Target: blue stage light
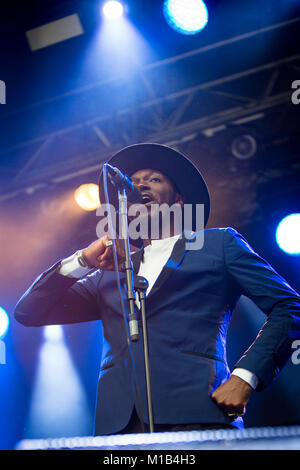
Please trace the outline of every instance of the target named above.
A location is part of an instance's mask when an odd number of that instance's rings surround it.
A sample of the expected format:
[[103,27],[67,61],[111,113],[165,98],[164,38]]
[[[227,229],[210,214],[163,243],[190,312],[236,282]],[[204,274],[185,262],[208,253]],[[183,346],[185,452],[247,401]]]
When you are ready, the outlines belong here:
[[91,434],[91,426],[92,418],[85,389],[82,384],[80,376],[73,362],[72,357],[65,341],[63,327],[60,325],[49,325],[44,327],[43,331],[44,341],[39,351],[39,359],[36,370],[34,387],[32,392],[28,418],[24,437],[30,439],[50,437],[81,435],[85,436]]
[[276,230],[276,240],[280,248],[285,252],[291,255],[300,255],[300,213],[294,213],[289,215],[282,219],[278,226]]
[[206,25],[208,21],[208,10],[203,0],[165,0],[163,7],[164,16],[171,27],[180,33],[190,35],[195,34],[202,30]]
[[103,13],[107,18],[112,19],[116,19],[122,16],[123,14],[124,9],[122,3],[118,1],[108,1],[104,4],[103,9]]
[[3,338],[7,332],[7,331],[9,327],[9,318],[5,310],[1,307],[0,308],[0,338]]
[[44,327],[44,338],[46,341],[53,342],[57,342],[62,341],[64,337],[63,332],[62,326],[60,325],[49,325]]

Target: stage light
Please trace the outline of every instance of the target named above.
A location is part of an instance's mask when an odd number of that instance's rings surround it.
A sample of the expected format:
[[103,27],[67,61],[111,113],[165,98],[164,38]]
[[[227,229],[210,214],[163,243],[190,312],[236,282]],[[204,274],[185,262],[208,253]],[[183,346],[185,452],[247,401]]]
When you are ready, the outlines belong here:
[[279,247],[285,252],[291,255],[300,255],[300,213],[294,213],[289,215],[282,219],[278,226],[276,230],[276,240]]
[[80,377],[73,362],[72,357],[65,341],[64,332],[62,325],[51,325],[43,327],[43,341],[39,353],[39,358],[29,412],[28,420],[25,432],[25,437],[30,438],[38,438],[80,435],[89,435],[91,432],[91,427],[92,419],[85,390],[81,382]]
[[55,342],[63,340],[63,330],[61,325],[49,325],[44,327],[44,338],[46,341]]
[[0,308],[0,339],[4,337],[6,334],[9,327],[9,318],[5,310],[1,307]]
[[99,195],[99,190],[98,185],[90,183],[92,184],[83,184],[77,188],[74,194],[74,198],[76,202],[83,210],[90,211],[96,210],[100,206]]
[[124,9],[122,3],[118,1],[107,1],[104,5],[102,10],[104,15],[109,19],[116,19],[122,16],[124,11]]
[[190,35],[196,34],[204,28],[208,21],[208,10],[203,0],[164,0],[163,12],[167,22],[173,29],[183,34]]

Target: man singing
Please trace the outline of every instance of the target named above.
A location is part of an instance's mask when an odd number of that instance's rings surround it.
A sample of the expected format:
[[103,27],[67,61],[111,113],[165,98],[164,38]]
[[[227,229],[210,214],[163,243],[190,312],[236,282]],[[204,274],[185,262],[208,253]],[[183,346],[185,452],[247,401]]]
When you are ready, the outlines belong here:
[[[142,246],[132,256],[135,274],[142,276],[149,282],[146,299],[146,310],[153,407],[154,431],[160,431],[242,427],[247,404],[253,390],[261,391],[274,380],[292,353],[291,343],[300,336],[300,297],[272,267],[253,250],[241,235],[231,228],[202,229],[203,242],[200,247],[191,246],[198,230],[193,221],[191,228],[195,233],[187,237],[185,227],[179,227],[173,222],[170,233],[166,238],[162,225],[158,231],[158,237],[153,239],[150,228]],[[138,399],[125,331],[112,254],[113,248],[107,237],[102,237],[86,248],[65,259],[59,261],[36,280],[19,301],[15,309],[15,318],[26,327],[100,320],[103,326],[103,344],[95,422],[95,435],[148,431],[148,417],[143,344],[140,331],[139,340],[130,344],[140,399]],[[202,205],[204,209],[204,227],[207,223],[210,207],[208,189],[198,169],[182,154],[164,145],[147,143],[125,147],[108,161],[111,165],[130,175],[133,183],[140,189],[149,220],[152,206],[166,204],[180,207]],[[254,342],[242,356],[231,373],[227,364],[226,337],[231,314],[241,294],[249,297],[268,317]],[[120,276],[125,306],[129,311],[126,297],[125,274],[121,271]],[[116,190],[109,186],[110,202],[117,208]],[[123,259],[122,243],[117,241],[119,260]],[[103,202],[104,188],[100,179],[100,197]],[[140,314],[138,304],[136,308],[138,319]]]

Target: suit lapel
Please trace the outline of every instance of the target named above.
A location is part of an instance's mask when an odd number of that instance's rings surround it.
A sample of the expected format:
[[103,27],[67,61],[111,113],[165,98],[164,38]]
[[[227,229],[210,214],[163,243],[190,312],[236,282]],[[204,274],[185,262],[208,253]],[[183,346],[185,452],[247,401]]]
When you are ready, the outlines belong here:
[[131,259],[133,267],[133,270],[134,274],[137,274],[139,270],[140,264],[142,261],[144,253],[144,249],[143,248],[139,250],[132,254]]
[[[177,268],[182,261],[185,255],[186,251],[186,246],[192,239],[191,233],[185,232],[182,237],[178,239],[174,246],[170,257],[165,265],[147,297],[148,298],[155,294],[159,290],[163,284],[168,278],[173,271]],[[142,261],[144,253],[144,249],[143,248],[132,254],[131,259],[132,261],[134,274],[138,275],[139,268]]]
[[181,262],[185,254],[186,250],[186,246],[187,240],[183,237],[179,238],[175,244],[170,257],[165,265],[147,297],[149,298],[153,295],[162,287],[163,283],[167,280],[170,275],[177,267]]

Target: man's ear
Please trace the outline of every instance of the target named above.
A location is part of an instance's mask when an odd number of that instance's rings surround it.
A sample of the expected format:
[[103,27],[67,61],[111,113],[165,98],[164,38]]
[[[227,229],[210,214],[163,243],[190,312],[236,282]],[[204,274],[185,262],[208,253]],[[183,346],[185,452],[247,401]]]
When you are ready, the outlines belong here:
[[182,208],[184,204],[184,203],[182,199],[182,196],[178,193],[176,193],[175,198],[175,203],[179,204],[179,206],[180,204]]

